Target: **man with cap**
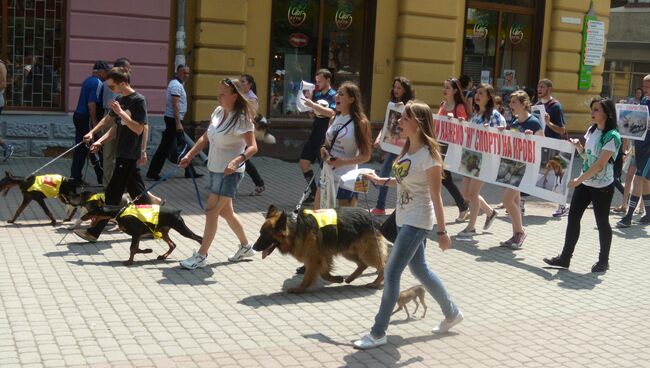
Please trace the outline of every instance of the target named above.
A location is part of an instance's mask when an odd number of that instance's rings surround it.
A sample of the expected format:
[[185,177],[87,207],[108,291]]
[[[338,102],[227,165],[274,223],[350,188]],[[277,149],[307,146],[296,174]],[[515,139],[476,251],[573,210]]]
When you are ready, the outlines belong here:
[[[77,106],[73,116],[73,122],[75,126],[75,143],[81,142],[83,138],[98,122],[101,116],[98,116],[97,105],[102,103],[100,96],[102,88],[102,83],[109,68],[108,64],[104,61],[100,60],[93,65],[92,75],[85,79],[82,84]],[[75,149],[71,169],[71,179],[81,182],[84,163],[89,150],[86,146],[82,144]],[[96,155],[91,155],[91,160],[97,177],[97,181],[101,186],[103,177],[103,172],[101,162]]]

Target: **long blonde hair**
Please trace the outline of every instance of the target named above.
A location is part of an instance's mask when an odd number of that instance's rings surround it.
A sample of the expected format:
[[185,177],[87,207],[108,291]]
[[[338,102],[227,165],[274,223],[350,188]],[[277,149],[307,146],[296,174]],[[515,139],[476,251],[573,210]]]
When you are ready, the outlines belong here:
[[243,114],[246,120],[254,121],[256,115],[255,108],[249,100],[248,101],[241,91],[241,82],[237,79],[225,78],[220,83],[230,88],[233,93],[238,94],[234,106],[234,110],[231,114],[232,116],[227,124],[221,130],[228,131],[234,127],[237,121],[237,116]]
[[[440,146],[435,136],[433,124],[432,112],[429,106],[424,102],[417,100],[411,100],[405,104],[404,114],[409,118],[411,118],[417,121],[419,127],[420,137],[422,141],[427,147],[434,161],[443,164],[442,156],[440,150]],[[408,151],[410,147],[410,139],[407,138],[404,146],[398,158],[398,159],[404,156]]]

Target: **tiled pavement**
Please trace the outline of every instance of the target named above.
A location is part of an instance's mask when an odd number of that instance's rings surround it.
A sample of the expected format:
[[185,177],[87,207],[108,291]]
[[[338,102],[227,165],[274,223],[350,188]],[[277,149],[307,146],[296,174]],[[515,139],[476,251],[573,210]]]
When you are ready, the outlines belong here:
[[[355,351],[349,343],[369,331],[382,293],[361,287],[375,277],[369,272],[351,285],[319,285],[303,295],[289,295],[282,290],[299,283],[300,277],[292,275],[299,262],[276,253],[263,261],[258,255],[253,261],[231,264],[226,257],[235,251],[236,238],[222,222],[209,258],[210,267],[190,272],[180,268],[177,261],[188,257],[198,245],[174,233],[172,237],[179,246],[166,262],[155,261],[156,253],[162,253],[166,246],[151,239],[144,242],[155,250],[153,254],[137,256],[135,265],[126,268],[120,263],[128,257],[128,236],[115,231],[107,232],[98,243],[86,244],[60,226],[52,229],[39,207],[32,203],[15,225],[0,223],[0,367],[114,366],[323,367],[437,367],[650,367],[650,299],[649,246],[647,228],[637,226],[614,233],[610,271],[600,276],[588,273],[597,256],[598,244],[593,215],[588,211],[583,220],[583,229],[570,272],[544,268],[541,258],[559,253],[567,220],[550,218],[553,205],[532,199],[527,202],[525,222],[529,234],[523,249],[516,252],[498,247],[498,242],[509,237],[511,230],[505,214],[474,243],[454,241],[453,249],[442,254],[431,241],[426,256],[467,318],[449,334],[438,336],[429,333],[442,317],[434,300],[427,295],[427,318],[405,321],[405,314],[395,314],[389,328],[389,345],[370,351]],[[269,203],[292,209],[304,184],[296,164],[265,158],[253,158],[269,188],[261,197],[241,196],[235,203],[250,240],[254,241]],[[156,188],[157,193],[168,199],[169,206],[181,208],[187,223],[196,233],[202,233],[203,219],[190,181],[179,170],[174,178]],[[43,159],[14,159],[0,168],[24,176],[47,161]],[[8,220],[21,199],[16,188],[0,201],[0,217]],[[458,210],[448,205],[445,212],[451,234],[460,231],[464,225],[451,223]],[[60,159],[46,172],[68,174],[70,161]],[[487,185],[484,194],[490,203],[499,203],[501,190]],[[349,274],[354,266],[342,259],[336,262],[339,274]],[[407,271],[402,278],[402,290],[417,283]],[[55,200],[47,201],[59,219],[63,216],[62,206]],[[248,177],[239,189],[243,195],[254,189]],[[90,169],[87,181],[95,181]],[[200,184],[204,193],[205,177]]]

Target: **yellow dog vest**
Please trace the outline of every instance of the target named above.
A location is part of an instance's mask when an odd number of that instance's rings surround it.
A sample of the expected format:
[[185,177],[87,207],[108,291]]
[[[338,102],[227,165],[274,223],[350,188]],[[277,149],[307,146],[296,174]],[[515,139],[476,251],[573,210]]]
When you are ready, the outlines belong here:
[[62,175],[41,175],[35,177],[34,183],[28,188],[27,192],[36,191],[43,193],[47,198],[53,198],[57,196],[59,192],[63,177]]
[[305,215],[311,215],[315,219],[317,223],[319,228],[323,228],[323,227],[332,225],[335,226],[337,225],[337,212],[333,209],[324,209],[315,211],[311,210],[304,210]]
[[94,194],[88,198],[88,202],[93,201],[98,201],[104,203],[105,203],[105,194],[103,193],[96,193]]
[[[140,221],[147,226],[152,233],[155,239],[162,238],[162,233],[155,231],[159,221],[160,205],[135,205],[131,204],[121,213],[119,217],[131,216],[136,218]],[[153,228],[149,226],[149,224],[153,225]]]

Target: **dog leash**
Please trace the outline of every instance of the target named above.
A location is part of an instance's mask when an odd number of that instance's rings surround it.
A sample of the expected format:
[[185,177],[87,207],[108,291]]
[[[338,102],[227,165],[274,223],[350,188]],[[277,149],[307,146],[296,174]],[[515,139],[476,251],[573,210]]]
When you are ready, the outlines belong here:
[[32,172],[29,176],[31,176],[35,175],[35,174],[51,164],[65,155],[79,146],[84,143],[83,139],[82,141],[78,143],[64,152],[47,163],[41,167]]

